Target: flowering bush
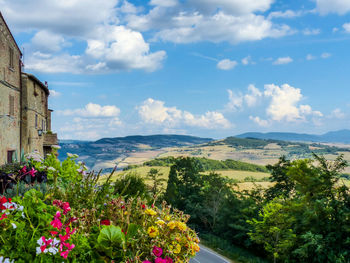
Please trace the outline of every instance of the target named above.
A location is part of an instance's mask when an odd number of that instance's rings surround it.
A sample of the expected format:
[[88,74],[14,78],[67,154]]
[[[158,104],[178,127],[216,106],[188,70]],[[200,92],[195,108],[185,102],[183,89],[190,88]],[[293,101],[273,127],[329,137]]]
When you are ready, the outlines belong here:
[[[18,173],[28,175],[34,178],[40,169],[48,171],[51,166],[53,178],[47,181],[48,187],[47,193],[31,189],[22,196],[17,195],[13,199],[0,195],[0,262],[128,262],[153,263],[188,262],[199,250],[197,234],[186,225],[188,216],[177,210],[171,211],[170,207],[164,203],[159,206],[155,205],[155,200],[147,199],[148,195],[144,197],[120,196],[124,189],[115,190],[119,187],[125,187],[125,185],[116,186],[110,182],[111,175],[103,184],[99,184],[99,175],[85,173],[86,168],[81,164],[75,164],[75,156],[68,157],[68,162],[56,164],[57,159],[53,159],[54,155],[50,155],[47,160],[43,161],[36,156],[30,158],[27,164],[32,166],[23,166]],[[71,175],[64,174],[67,170]]]

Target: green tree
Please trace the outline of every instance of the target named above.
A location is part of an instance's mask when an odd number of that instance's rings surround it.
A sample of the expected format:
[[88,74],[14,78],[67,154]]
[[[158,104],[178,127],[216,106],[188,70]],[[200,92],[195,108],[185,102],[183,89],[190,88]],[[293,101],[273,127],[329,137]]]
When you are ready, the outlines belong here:
[[148,173],[147,172],[147,176],[152,182],[152,186],[151,191],[154,196],[159,195],[157,194],[161,193],[163,186],[166,181],[167,180],[161,177],[163,174],[157,169],[153,168],[152,167]]

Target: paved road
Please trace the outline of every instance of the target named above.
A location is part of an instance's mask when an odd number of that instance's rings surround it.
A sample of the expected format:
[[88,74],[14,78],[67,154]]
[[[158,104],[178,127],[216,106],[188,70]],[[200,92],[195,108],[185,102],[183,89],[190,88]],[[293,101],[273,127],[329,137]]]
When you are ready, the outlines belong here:
[[201,248],[200,252],[197,253],[196,257],[191,259],[190,262],[191,263],[229,263],[232,261],[229,261],[218,254],[209,249],[205,247],[201,246]]

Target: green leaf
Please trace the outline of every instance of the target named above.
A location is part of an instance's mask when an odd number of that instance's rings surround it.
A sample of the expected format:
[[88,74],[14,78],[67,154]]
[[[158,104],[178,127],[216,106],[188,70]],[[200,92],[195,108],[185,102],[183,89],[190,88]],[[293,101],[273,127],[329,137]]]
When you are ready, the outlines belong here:
[[121,229],[122,228],[111,225],[103,228],[100,233],[97,240],[99,245],[106,247],[112,247],[115,245],[119,245],[123,242],[125,242],[125,237],[121,230]]
[[135,237],[138,232],[139,226],[135,224],[132,223],[128,225],[127,233],[126,238],[127,242],[128,241],[132,238]]

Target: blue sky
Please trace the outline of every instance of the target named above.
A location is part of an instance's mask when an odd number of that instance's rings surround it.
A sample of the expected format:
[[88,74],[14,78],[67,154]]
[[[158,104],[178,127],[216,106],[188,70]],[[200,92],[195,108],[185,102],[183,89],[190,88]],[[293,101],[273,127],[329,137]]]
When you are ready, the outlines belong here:
[[152,0],[148,1],[102,0],[0,0],[1,10],[24,54],[25,71],[35,74],[41,81],[48,81],[51,92],[50,107],[55,110],[53,117],[53,129],[61,139],[93,140],[103,137],[112,137],[139,134],[187,134],[205,137],[220,138],[250,131],[283,131],[309,133],[321,133],[333,130],[350,129],[350,0],[297,0],[293,1],[269,0]]

